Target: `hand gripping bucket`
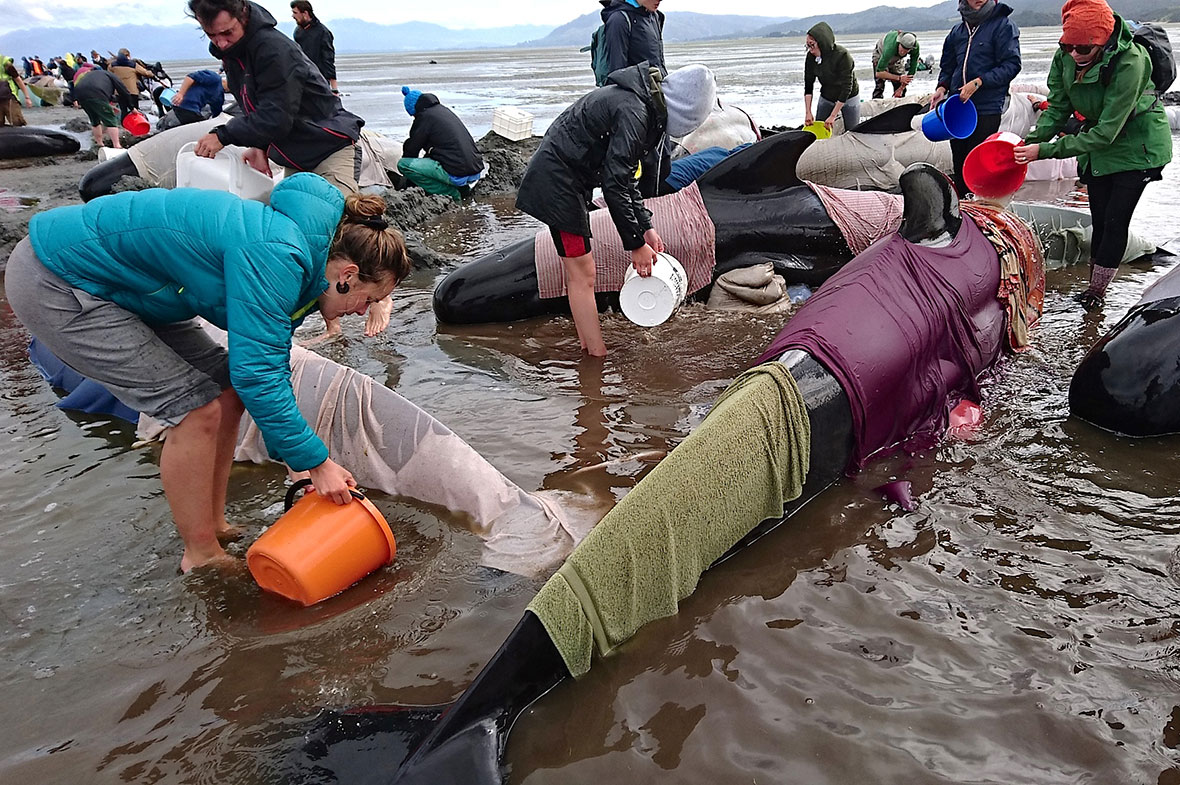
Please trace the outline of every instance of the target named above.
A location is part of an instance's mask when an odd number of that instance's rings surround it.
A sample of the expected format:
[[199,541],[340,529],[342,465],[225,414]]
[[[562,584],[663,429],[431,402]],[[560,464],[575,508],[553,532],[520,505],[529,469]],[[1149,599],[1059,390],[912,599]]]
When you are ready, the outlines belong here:
[[247,565],[253,577],[263,589],[309,606],[341,592],[380,567],[392,563],[396,554],[395,539],[385,519],[372,503],[357,491],[352,491],[353,499],[349,504],[339,505],[313,491],[292,504],[296,492],[309,484],[311,480],[303,480],[291,486],[286,497],[286,511],[247,551]]
[[989,136],[968,154],[963,165],[963,178],[969,189],[978,196],[993,199],[1001,199],[1010,196],[1018,190],[1024,182],[1028,165],[1015,163],[1014,148],[1022,143],[1020,136],[1010,132],[998,132]]
[[924,135],[931,141],[935,142],[966,138],[975,131],[978,119],[976,108],[971,101],[962,101],[957,94],[953,93],[938,104],[935,109],[926,113],[922,118],[921,127]]
[[143,136],[148,134],[151,130],[151,125],[147,118],[142,112],[136,110],[129,113],[122,119],[122,127],[134,136]]
[[654,327],[667,320],[687,294],[687,276],[681,264],[673,257],[665,253],[657,253],[651,275],[645,278],[638,275],[633,265],[628,267],[619,296],[621,309],[629,320],[642,327]]
[[803,126],[802,130],[813,134],[819,140],[830,138],[832,134],[824,122],[817,121]]

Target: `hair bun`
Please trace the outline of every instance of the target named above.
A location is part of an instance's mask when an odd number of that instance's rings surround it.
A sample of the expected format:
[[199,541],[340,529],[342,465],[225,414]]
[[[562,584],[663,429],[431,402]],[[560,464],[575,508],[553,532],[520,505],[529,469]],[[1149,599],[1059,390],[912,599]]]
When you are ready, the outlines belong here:
[[345,214],[350,217],[361,218],[372,218],[384,215],[386,208],[386,203],[381,197],[371,194],[352,194],[346,197],[345,206]]

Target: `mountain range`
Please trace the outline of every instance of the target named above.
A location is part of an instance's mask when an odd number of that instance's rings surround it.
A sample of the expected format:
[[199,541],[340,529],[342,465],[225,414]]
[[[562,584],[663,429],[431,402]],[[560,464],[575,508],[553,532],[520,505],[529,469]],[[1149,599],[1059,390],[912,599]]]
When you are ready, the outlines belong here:
[[[598,13],[592,11],[558,27],[521,25],[469,30],[457,30],[418,21],[384,26],[358,19],[329,19],[339,53],[455,50],[519,46],[542,47],[585,46],[601,21]],[[879,6],[856,13],[815,15],[801,18],[667,12],[665,40],[671,43],[712,39],[796,36],[804,34],[817,21],[827,21],[837,33],[880,33],[892,28],[919,31],[947,30],[958,19],[957,0],[947,0],[929,8],[904,8]],[[198,59],[208,56],[207,44],[195,23],[171,26],[125,25],[92,29],[39,27],[0,34],[0,53],[16,55],[38,54],[44,57],[68,51],[113,51],[127,46],[135,56],[148,60]],[[1141,20],[1180,22],[1180,8],[1165,0],[1114,0],[1114,9],[1127,17]],[[1022,27],[1059,25],[1061,0],[1019,0],[1012,19]],[[278,25],[288,35],[293,31],[293,22]]]

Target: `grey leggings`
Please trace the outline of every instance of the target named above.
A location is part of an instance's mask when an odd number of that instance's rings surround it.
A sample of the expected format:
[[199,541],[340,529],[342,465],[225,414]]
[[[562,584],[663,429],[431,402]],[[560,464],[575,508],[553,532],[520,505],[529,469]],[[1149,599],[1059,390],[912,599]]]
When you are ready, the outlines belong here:
[[[846,131],[854,130],[859,123],[859,96],[851,96],[842,108],[841,113],[844,120],[844,127]],[[820,96],[816,107],[815,118],[819,123],[827,120],[836,104]]]

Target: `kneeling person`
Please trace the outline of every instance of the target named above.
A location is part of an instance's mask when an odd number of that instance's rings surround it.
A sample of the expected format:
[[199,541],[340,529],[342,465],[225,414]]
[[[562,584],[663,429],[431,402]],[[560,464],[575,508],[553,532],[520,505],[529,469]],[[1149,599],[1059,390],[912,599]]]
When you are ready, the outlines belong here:
[[458,201],[466,190],[476,183],[482,175],[484,162],[470,133],[460,119],[433,94],[425,93],[402,86],[405,111],[414,118],[410,133],[403,146],[403,155],[398,164],[398,171],[411,182],[431,194],[447,195]]
[[568,299],[582,349],[593,356],[606,356],[595,299],[595,265],[590,246],[590,208],[593,189],[600,185],[613,222],[639,276],[650,276],[655,254],[663,251],[663,241],[652,226],[638,187],[637,172],[640,161],[667,135],[682,137],[697,129],[708,116],[717,98],[713,73],[701,65],[690,65],[661,77],[659,69],[644,63],[611,72],[605,85],[581,97],[553,121],[529,164],[518,192],[516,207],[548,225],[563,265]]

